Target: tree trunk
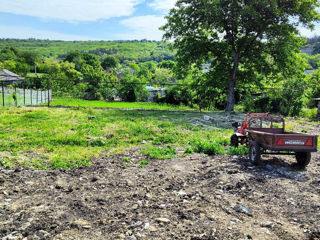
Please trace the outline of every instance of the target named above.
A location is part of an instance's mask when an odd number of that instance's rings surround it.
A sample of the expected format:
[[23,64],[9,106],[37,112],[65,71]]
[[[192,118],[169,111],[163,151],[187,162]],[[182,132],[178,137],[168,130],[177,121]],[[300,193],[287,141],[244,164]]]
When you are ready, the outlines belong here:
[[231,112],[234,110],[235,98],[234,94],[234,90],[236,83],[236,77],[238,72],[239,62],[239,53],[237,52],[234,53],[233,63],[233,67],[230,73],[229,85],[228,90],[228,94],[227,103],[226,112]]

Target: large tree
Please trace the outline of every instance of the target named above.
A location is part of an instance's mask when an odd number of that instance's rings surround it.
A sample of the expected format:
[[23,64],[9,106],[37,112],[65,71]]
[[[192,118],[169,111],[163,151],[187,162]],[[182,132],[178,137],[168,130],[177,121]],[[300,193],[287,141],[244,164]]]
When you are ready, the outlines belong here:
[[187,67],[194,64],[200,66],[205,62],[211,61],[211,69],[213,77],[217,83],[227,86],[227,102],[226,111],[233,111],[235,102],[235,87],[238,82],[251,80],[255,78],[245,76],[264,75],[280,72],[288,75],[294,68],[293,64],[295,54],[300,51],[300,46],[303,41],[297,37],[299,25],[313,29],[313,21],[320,21],[320,16],[316,9],[320,5],[318,0],[178,0],[176,4],[167,17],[168,23],[162,28],[165,32],[164,39],[174,39],[173,46],[177,51],[178,66]]

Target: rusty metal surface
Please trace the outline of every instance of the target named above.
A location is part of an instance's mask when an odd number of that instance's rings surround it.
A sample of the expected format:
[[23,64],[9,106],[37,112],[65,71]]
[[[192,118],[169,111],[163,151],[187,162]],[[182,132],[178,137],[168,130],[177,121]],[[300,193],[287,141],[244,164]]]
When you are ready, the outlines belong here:
[[[277,151],[306,151],[317,152],[317,136],[309,134],[290,132],[280,132],[279,129],[254,128],[254,129],[247,129],[249,140],[251,141],[255,141],[259,142],[261,146],[266,149]],[[306,146],[306,142],[309,140],[313,141],[312,142],[312,146]],[[282,139],[283,145],[276,144]]]

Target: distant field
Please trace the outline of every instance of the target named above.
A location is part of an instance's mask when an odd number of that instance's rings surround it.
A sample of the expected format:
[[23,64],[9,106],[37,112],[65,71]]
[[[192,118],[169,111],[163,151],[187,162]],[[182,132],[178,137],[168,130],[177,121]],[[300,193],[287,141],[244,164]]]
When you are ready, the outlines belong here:
[[90,107],[95,108],[93,107],[102,108],[110,108],[131,109],[138,109],[159,110],[181,110],[192,111],[192,110],[196,111],[196,109],[194,109],[184,106],[177,106],[164,104],[160,104],[149,102],[116,102],[96,101],[92,101],[79,99],[65,98],[54,98],[50,103],[51,106],[60,106],[81,107]]

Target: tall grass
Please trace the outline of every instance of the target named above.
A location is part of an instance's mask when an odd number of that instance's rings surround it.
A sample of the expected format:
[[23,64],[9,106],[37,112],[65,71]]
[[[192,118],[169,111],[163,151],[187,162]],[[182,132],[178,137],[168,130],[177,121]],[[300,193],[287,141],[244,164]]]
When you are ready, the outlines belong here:
[[0,112],[0,165],[12,167],[20,165],[41,169],[64,168],[72,168],[89,165],[92,157],[97,157],[102,154],[112,154],[122,152],[126,149],[139,146],[147,157],[160,159],[171,158],[175,156],[175,149],[187,148],[191,143],[198,139],[205,141],[214,141],[224,147],[228,145],[232,130],[220,130],[208,129],[194,126],[185,122],[185,119],[194,115],[190,113],[181,114],[177,113],[164,114],[159,112],[128,111],[81,109],[13,108],[8,109],[2,108]]

